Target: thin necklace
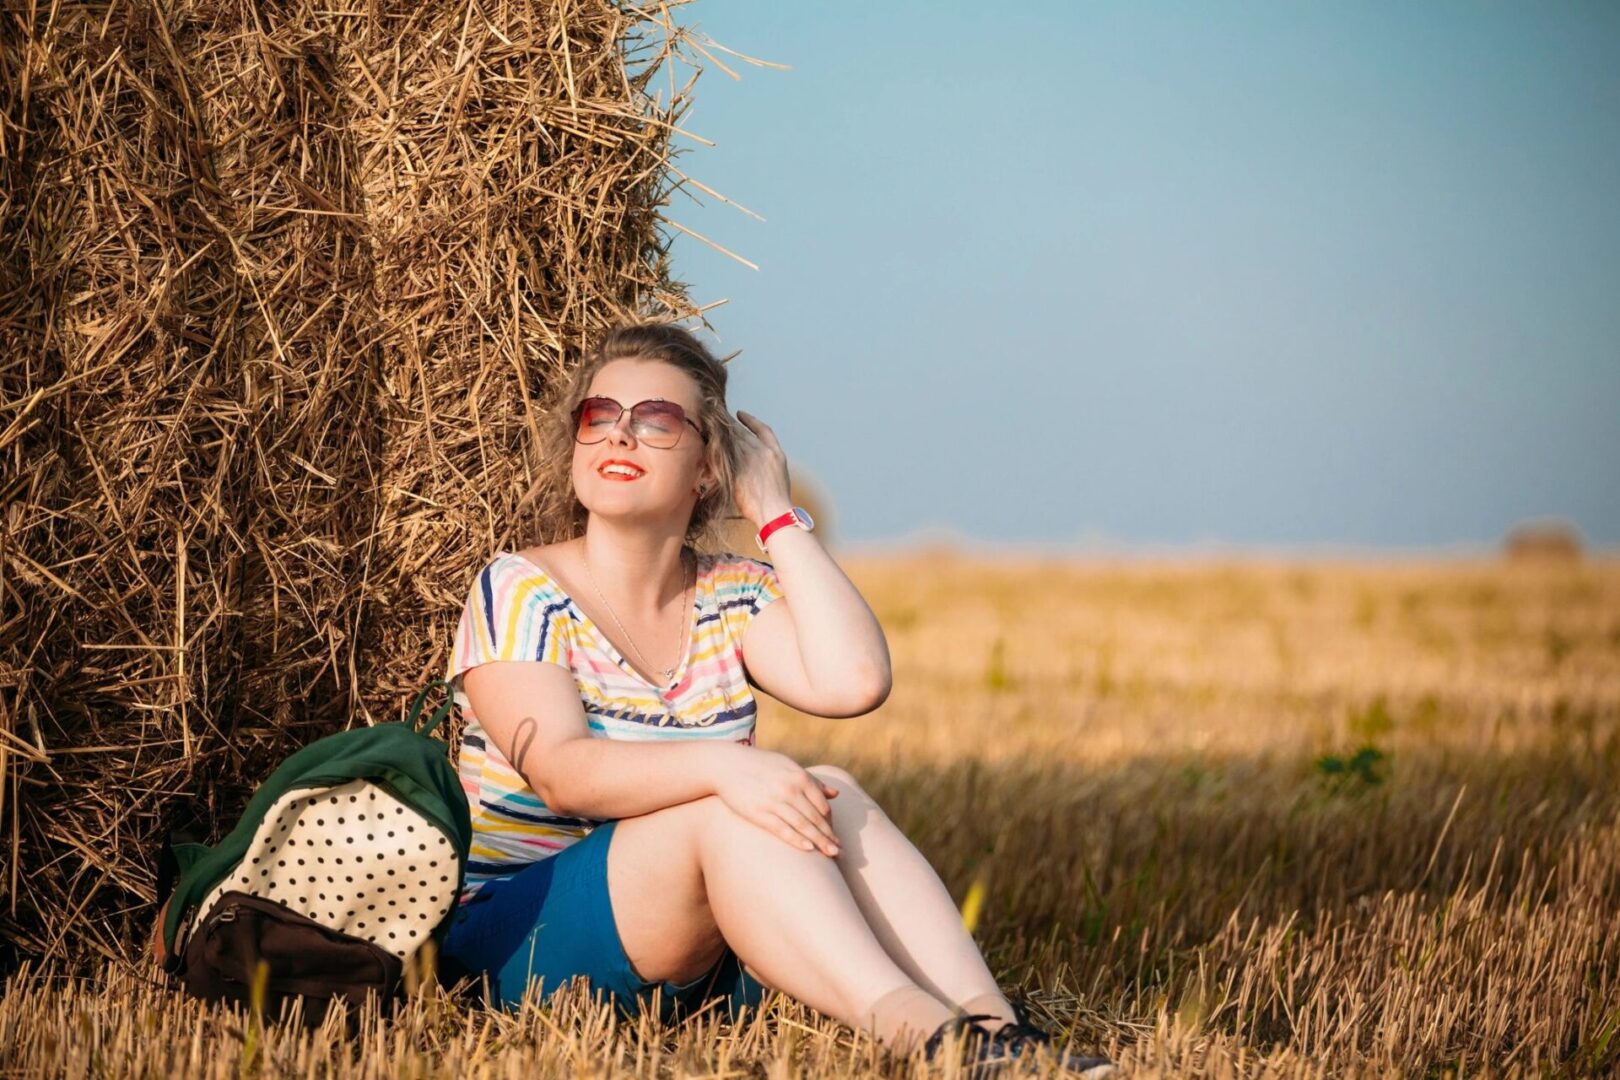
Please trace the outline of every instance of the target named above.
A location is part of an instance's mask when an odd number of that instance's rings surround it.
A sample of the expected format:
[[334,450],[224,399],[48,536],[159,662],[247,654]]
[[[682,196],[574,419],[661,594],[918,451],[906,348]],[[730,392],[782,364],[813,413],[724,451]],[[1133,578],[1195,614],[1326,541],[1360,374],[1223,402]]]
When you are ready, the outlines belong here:
[[680,608],[681,622],[678,628],[682,633],[677,639],[676,667],[659,669],[649,663],[610,605],[602,594],[595,581],[588,562],[582,550],[581,556],[586,568],[588,577],[594,590],[616,624],[634,650],[646,669],[660,671],[665,681],[671,681],[685,651],[680,646],[684,640],[685,620],[688,590],[685,584],[685,553],[683,548],[682,555],[683,584],[682,603]]

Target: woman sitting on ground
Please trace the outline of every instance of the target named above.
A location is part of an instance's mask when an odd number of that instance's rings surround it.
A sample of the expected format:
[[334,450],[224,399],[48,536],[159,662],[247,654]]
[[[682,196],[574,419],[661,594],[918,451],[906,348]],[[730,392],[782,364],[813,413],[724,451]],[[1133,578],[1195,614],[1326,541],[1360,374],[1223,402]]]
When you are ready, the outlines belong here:
[[[805,714],[856,717],[877,708],[891,688],[887,644],[872,610],[790,505],[787,461],[773,431],[753,415],[726,411],[726,368],[687,330],[656,324],[613,329],[556,392],[540,448],[539,510],[558,542],[498,554],[475,576],[446,673],[466,721],[459,767],[471,803],[474,841],[464,894],[443,949],[446,973],[485,976],[492,1000],[511,1007],[535,978],[547,995],[581,974],[631,1018],[656,995],[664,1021],[718,999],[732,1017],[774,988],[903,1052],[921,1042],[931,1060],[948,1044],[985,1063],[1032,1053],[1050,1040],[1003,996],[935,871],[848,772],[829,764],[807,767],[754,745],[755,685]],[[698,554],[690,545],[733,507],[766,536],[770,563],[738,554]],[[1068,1066],[1103,1074],[1106,1062],[1069,1057]]]

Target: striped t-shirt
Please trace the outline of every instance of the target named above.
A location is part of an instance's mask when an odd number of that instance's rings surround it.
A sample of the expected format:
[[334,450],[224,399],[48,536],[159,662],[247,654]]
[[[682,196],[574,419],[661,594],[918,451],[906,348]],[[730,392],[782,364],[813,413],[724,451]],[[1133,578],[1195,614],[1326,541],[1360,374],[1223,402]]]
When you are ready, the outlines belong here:
[[464,721],[458,772],[469,802],[473,831],[463,902],[487,881],[507,877],[529,864],[548,857],[587,835],[600,820],[553,814],[484,732],[462,686],[462,673],[490,661],[544,661],[565,666],[575,676],[592,737],[629,740],[723,739],[752,745],[757,707],[742,662],[741,641],[752,616],[783,594],[771,564],[732,553],[698,555],[694,622],[688,651],[669,686],[658,688],[645,681],[547,572],[518,553],[501,552],[476,575],[458,625],[446,677]]

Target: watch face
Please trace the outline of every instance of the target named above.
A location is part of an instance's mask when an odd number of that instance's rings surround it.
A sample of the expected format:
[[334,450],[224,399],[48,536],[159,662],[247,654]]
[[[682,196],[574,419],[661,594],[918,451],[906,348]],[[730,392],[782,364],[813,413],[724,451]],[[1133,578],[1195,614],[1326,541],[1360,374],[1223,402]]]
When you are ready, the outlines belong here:
[[795,516],[802,524],[805,529],[814,529],[814,522],[807,510],[801,507],[794,507],[793,512]]

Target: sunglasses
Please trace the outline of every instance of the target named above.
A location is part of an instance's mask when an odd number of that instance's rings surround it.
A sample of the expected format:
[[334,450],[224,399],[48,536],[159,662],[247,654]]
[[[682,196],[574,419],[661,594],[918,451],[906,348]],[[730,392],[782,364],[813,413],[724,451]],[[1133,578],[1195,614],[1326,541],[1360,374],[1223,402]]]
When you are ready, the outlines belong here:
[[[652,448],[669,449],[677,445],[684,431],[683,424],[689,424],[706,443],[707,438],[697,424],[690,419],[678,403],[661,399],[649,399],[637,403],[628,410],[631,415],[631,430],[637,440]],[[617,424],[625,409],[620,403],[611,397],[597,396],[586,398],[574,408],[573,417],[576,443],[590,444],[602,441]]]

